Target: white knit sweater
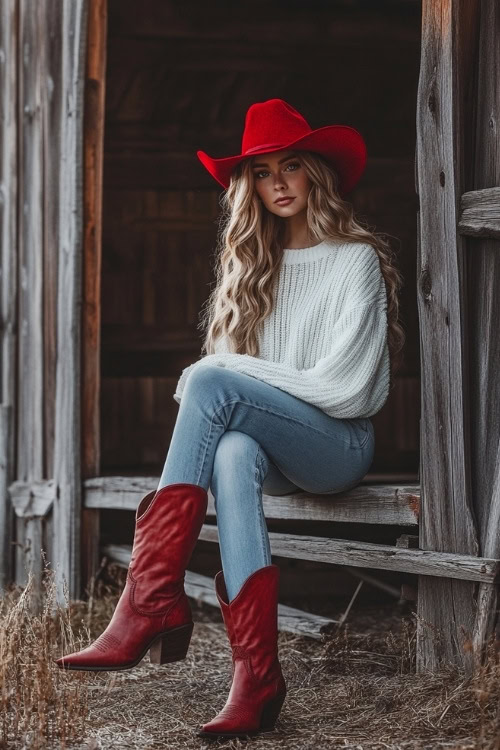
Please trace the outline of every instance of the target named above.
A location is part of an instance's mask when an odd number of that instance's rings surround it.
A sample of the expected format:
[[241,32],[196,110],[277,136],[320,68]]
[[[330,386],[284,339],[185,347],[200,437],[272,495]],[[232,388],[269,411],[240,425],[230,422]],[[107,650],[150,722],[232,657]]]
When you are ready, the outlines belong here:
[[379,411],[387,400],[389,386],[389,353],[387,341],[387,296],[378,256],[372,245],[358,242],[337,242],[326,240],[317,245],[302,249],[285,249],[278,277],[274,308],[261,327],[259,357],[231,353],[225,337],[217,342],[215,354],[205,355],[183,370],[173,397],[179,404],[187,376],[196,366],[211,365],[225,367],[254,377],[318,407],[328,415],[339,418],[369,417]]

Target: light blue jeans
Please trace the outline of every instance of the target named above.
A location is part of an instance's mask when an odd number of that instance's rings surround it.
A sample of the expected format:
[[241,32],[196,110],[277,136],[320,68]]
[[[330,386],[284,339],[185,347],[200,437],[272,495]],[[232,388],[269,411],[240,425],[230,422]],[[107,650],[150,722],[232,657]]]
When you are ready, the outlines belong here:
[[214,498],[222,566],[229,600],[233,599],[248,576],[256,570],[271,564],[270,542],[262,504],[262,494],[279,495],[300,491],[322,494],[330,494],[352,488],[362,480],[372,463],[374,451],[374,430],[370,418],[341,419],[329,416],[317,407],[253,377],[218,366],[204,365],[192,370],[186,380],[172,437],[158,488],[175,483],[194,483],[212,491]]

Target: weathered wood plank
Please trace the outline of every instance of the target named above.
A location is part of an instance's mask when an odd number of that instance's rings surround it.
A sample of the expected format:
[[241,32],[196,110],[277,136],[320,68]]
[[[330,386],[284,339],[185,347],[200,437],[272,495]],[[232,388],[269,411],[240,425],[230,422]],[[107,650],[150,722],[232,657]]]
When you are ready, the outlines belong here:
[[[19,320],[17,446],[17,478],[26,481],[44,477],[44,377],[46,370],[46,351],[44,347],[44,302],[43,295],[45,234],[44,213],[44,120],[46,56],[46,20],[44,4],[38,3],[34,6],[26,0],[20,0],[18,5],[19,21],[19,49],[18,69],[19,85],[18,114],[20,127],[19,140],[19,203],[22,208],[18,231],[19,249]],[[33,519],[29,522],[16,519],[16,583],[25,585],[27,572],[31,567],[34,577],[34,590],[41,590],[41,568],[36,556],[37,546],[42,537],[41,518]]]
[[[480,532],[481,555],[500,556],[500,379],[498,375],[498,365],[500,361],[500,338],[497,333],[500,314],[500,232],[491,232],[489,238],[473,242],[470,251],[469,278],[470,288],[474,290],[470,300],[471,364],[474,375],[471,384],[471,459],[475,506]],[[499,214],[500,192],[500,139],[498,127],[500,120],[500,52],[499,48],[500,26],[500,8],[498,2],[491,0],[481,5],[479,41],[477,108],[472,188],[496,199],[496,218]],[[484,655],[484,646],[495,629],[499,599],[498,585],[485,585],[479,587],[473,638],[474,653]]]
[[44,362],[43,366],[44,388],[44,472],[42,476],[51,477],[53,473],[55,417],[54,408],[56,386],[57,332],[58,320],[57,297],[59,238],[59,208],[58,193],[60,162],[60,116],[62,91],[59,84],[62,61],[62,40],[59,33],[54,33],[61,25],[61,12],[60,1],[50,2],[45,1],[40,4],[44,14],[43,39],[44,51],[39,72],[42,82],[43,99],[44,155],[44,217],[43,256],[43,308]]
[[12,472],[12,466],[9,460],[9,445],[12,432],[12,406],[0,403],[0,594],[5,590],[10,580],[11,570],[11,562],[13,528],[12,507],[8,490],[9,476]]
[[15,457],[17,388],[16,383],[17,315],[17,261],[18,251],[17,228],[17,193],[18,189],[17,172],[18,167],[17,138],[18,125],[17,94],[17,61],[16,57],[17,43],[17,0],[6,0],[0,4],[0,229],[0,412],[0,591],[12,578],[12,565],[13,515],[8,495],[8,487],[14,476]]
[[[328,521],[375,524],[404,525],[417,526],[420,498],[420,489],[418,485],[369,485],[361,484],[351,490],[330,495],[315,495],[311,493],[301,492],[289,495],[277,496],[268,495],[264,493],[262,497],[264,512],[268,519]],[[213,496],[210,491],[208,512],[215,517],[215,508]]]
[[[468,191],[461,196],[458,229],[461,234],[476,237],[495,239],[500,239],[500,187],[492,187],[479,190]],[[491,243],[491,250],[499,252],[500,248],[499,243]],[[483,117],[487,119],[490,113],[484,112]],[[494,169],[495,161],[494,157],[490,168]],[[497,72],[494,67],[490,70]],[[489,94],[491,98],[495,94]],[[496,102],[490,102],[495,106]],[[486,139],[489,134],[485,134]],[[477,122],[481,122],[482,118]]]
[[[284,631],[303,636],[321,640],[324,635],[336,630],[341,621],[306,612],[296,608],[278,603],[278,629]],[[185,574],[185,589],[188,596],[198,601],[217,607],[219,606],[212,578],[187,570]],[[130,563],[131,547],[126,545],[105,545],[102,551],[108,558],[126,569]]]
[[[494,632],[498,615],[499,591],[499,582],[493,583],[485,583],[481,584],[477,593],[477,601],[476,616],[473,633],[473,640],[474,652],[481,657],[485,650],[485,645],[489,636]],[[499,537],[500,521],[500,443],[495,463],[496,472],[491,497],[489,523],[482,541],[483,554],[490,556],[500,556],[500,541]]]
[[[422,43],[417,105],[417,191],[419,196],[418,293],[417,297],[421,336],[421,390],[422,394],[421,457],[422,514],[420,522],[420,545],[421,549],[468,555],[479,555],[478,531],[475,526],[471,497],[467,328],[466,322],[467,298],[465,263],[465,239],[457,233],[458,198],[468,189],[464,136],[472,127],[465,100],[474,79],[479,2],[454,3],[450,0],[425,0],[422,4]],[[465,641],[470,639],[474,616],[473,585],[465,580],[454,580],[423,575],[419,581],[417,640],[417,671],[436,669],[442,661],[456,662],[471,670],[474,661]],[[433,627],[447,633],[444,641],[435,640]]]
[[[491,584],[500,580],[500,559],[492,559],[466,555],[392,546],[332,538],[269,532],[272,555],[358,567],[390,570],[465,581],[480,581]],[[199,537],[201,540],[218,543],[218,531],[215,525],[203,524]]]
[[55,407],[54,478],[58,487],[54,506],[54,566],[56,570],[58,600],[64,601],[63,578],[67,581],[69,597],[77,597],[80,592],[80,524],[81,502],[81,422],[80,365],[81,323],[80,314],[82,281],[81,270],[83,238],[83,129],[86,44],[87,0],[61,0],[61,24],[56,33],[60,34],[63,43],[60,81],[61,91],[60,162],[58,192],[59,220],[57,361]]
[[43,180],[43,96],[41,75],[44,71],[45,53],[43,41],[46,31],[42,4],[31,5],[27,0],[19,0],[19,27],[20,33],[19,48],[22,54],[19,69],[19,103],[21,128],[19,178],[19,198],[22,209],[22,220],[19,226],[19,269],[20,277],[19,300],[19,321],[20,325],[18,375],[19,391],[18,412],[18,463],[17,476],[21,479],[41,478],[43,474],[43,426],[44,422],[43,397],[44,350],[43,345],[43,247],[44,225]]
[[[418,523],[420,495],[419,485],[360,485],[348,492],[326,496],[301,493],[279,496],[263,495],[263,505],[266,518],[271,519],[352,522],[416,526]],[[105,476],[88,478],[83,481],[84,505],[88,508],[109,508],[135,510],[143,496],[158,486],[158,477],[133,477]],[[215,516],[214,494],[209,490],[208,516]]]
[[[82,477],[94,476],[99,473],[100,457],[100,405],[101,371],[100,355],[101,341],[101,307],[102,217],[103,146],[104,136],[105,88],[107,25],[107,0],[89,0],[85,84],[84,147],[84,209],[82,331]],[[82,507],[81,562],[82,588],[86,587],[97,572],[100,530],[100,510]]]
[[52,507],[56,496],[56,486],[54,480],[34,480],[30,482],[26,482],[19,480],[15,480],[9,487],[10,498],[17,517],[32,517],[37,516],[42,517],[46,515]]

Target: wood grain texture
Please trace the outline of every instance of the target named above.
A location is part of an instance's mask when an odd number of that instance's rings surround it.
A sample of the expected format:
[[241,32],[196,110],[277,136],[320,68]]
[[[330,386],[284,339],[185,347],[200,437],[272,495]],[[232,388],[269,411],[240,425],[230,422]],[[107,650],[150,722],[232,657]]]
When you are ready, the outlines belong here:
[[[82,357],[81,367],[82,397],[82,462],[81,469],[82,477],[99,475],[100,460],[101,317],[102,235],[102,191],[105,91],[107,19],[107,0],[88,0],[87,44],[86,57],[83,142],[84,161],[83,188],[84,197],[83,216]],[[99,511],[82,507],[81,532],[81,589],[88,587],[97,570],[99,549],[100,521]]]
[[[422,8],[422,52],[417,104],[417,125],[416,178],[420,204],[418,256],[418,304],[421,332],[421,389],[422,395],[421,460],[422,511],[420,523],[420,545],[422,549],[474,556],[480,555],[479,536],[472,499],[478,495],[471,483],[471,462],[468,297],[466,266],[466,240],[457,231],[459,197],[470,187],[473,134],[473,101],[479,52],[478,35],[479,2],[454,3],[449,0],[423,1]],[[470,647],[475,611],[474,587],[466,581],[420,576],[419,582],[417,640],[417,670],[434,669],[443,661],[457,662],[469,670],[473,667],[473,654]],[[433,636],[436,630],[447,632],[447,637],[440,642]]]
[[[45,205],[44,198],[45,183],[43,166],[44,160],[44,135],[45,79],[47,60],[44,40],[47,30],[47,20],[43,2],[34,6],[26,0],[18,0],[19,30],[17,74],[19,93],[18,104],[19,134],[19,165],[18,172],[21,213],[18,226],[19,258],[19,335],[17,369],[18,384],[17,439],[17,478],[28,482],[44,476],[45,427],[44,384],[48,366],[44,332],[44,259],[46,226],[44,220]],[[41,588],[40,550],[36,548],[42,536],[42,518],[37,518],[28,523],[16,518],[16,563],[15,580],[20,586],[26,583],[28,569],[33,569],[35,591]]]
[[[458,228],[461,234],[473,237],[479,237],[500,240],[500,187],[492,187],[483,189],[468,191],[461,196],[460,205],[460,214]],[[499,242],[490,242],[491,250],[499,252]],[[488,171],[495,171],[495,162],[493,161]],[[496,107],[498,103],[493,101],[491,106]],[[498,164],[500,156],[496,155],[496,163]],[[498,83],[493,76],[493,84]],[[483,137],[488,138],[489,132]]]
[[58,278],[58,305],[57,354],[54,435],[54,476],[57,486],[53,522],[54,564],[56,568],[58,599],[63,600],[63,579],[67,582],[69,596],[73,598],[80,594],[80,526],[81,504],[81,386],[80,374],[82,259],[83,233],[83,127],[87,5],[86,0],[61,0],[61,24],[58,31],[62,40],[61,73],[60,79],[61,101],[60,169],[57,189],[59,213]]
[[[360,485],[351,490],[331,495],[315,495],[311,493],[301,492],[289,495],[274,496],[263,493],[262,497],[264,512],[267,519],[288,520],[350,522],[373,524],[386,524],[416,526],[418,522],[420,491],[418,486],[384,485]],[[158,477],[116,476],[86,478],[83,483],[84,506],[88,508],[135,510],[143,496],[158,486]],[[207,517],[215,517],[215,509],[214,496],[209,488],[208,497]]]
[[0,595],[6,590],[11,580],[11,564],[13,533],[14,528],[13,523],[12,503],[9,492],[10,477],[12,464],[9,460],[11,453],[11,442],[12,432],[13,410],[11,405],[0,403]]
[[14,524],[13,511],[9,497],[8,488],[14,476],[17,416],[17,391],[16,354],[18,342],[18,298],[17,269],[19,252],[17,230],[18,164],[17,142],[19,128],[17,102],[17,45],[18,41],[17,12],[17,0],[6,0],[0,4],[0,56],[2,60],[0,69],[0,292],[0,592],[13,578],[12,542],[14,537]]
[[[4,435],[2,451],[3,479],[16,511],[15,581],[24,585],[30,568],[35,576],[35,590],[41,589],[42,549],[50,549],[59,584],[58,597],[63,599],[62,580],[67,580],[71,597],[77,595],[79,559],[78,536],[80,517],[80,314],[82,207],[82,172],[83,68],[85,57],[86,1],[48,0],[33,4],[25,0],[11,0],[1,8],[2,63],[0,85],[2,113],[1,156],[2,194],[9,197],[1,202],[3,215],[2,228],[2,402],[11,407],[10,425]],[[33,488],[54,482],[47,505]],[[3,518],[6,504],[2,496]],[[52,505],[54,518],[48,513]]]
[[45,517],[53,505],[57,490],[54,480],[36,480],[29,482],[17,480],[11,484],[9,489],[12,503],[17,517]]
[[43,240],[43,267],[44,361],[43,365],[44,379],[44,477],[53,477],[55,418],[55,411],[58,310],[58,264],[60,229],[58,190],[61,165],[61,121],[62,91],[60,86],[62,58],[62,40],[57,32],[61,23],[61,9],[59,0],[52,2],[45,0],[38,4],[44,16],[43,38],[44,52],[42,59],[44,67],[39,70],[44,94],[42,112],[43,120],[44,222],[45,228]]
[[[413,573],[431,577],[464,581],[480,581],[491,584],[498,581],[500,576],[500,559],[481,558],[473,556],[394,546],[323,537],[314,537],[306,535],[269,532],[272,555],[365,568],[372,568]],[[218,531],[215,525],[203,524],[199,538],[205,541],[218,542]]]
[[[500,234],[499,230],[500,162],[500,48],[500,5],[492,0],[481,4],[479,28],[479,47],[481,51],[478,62],[475,117],[475,145],[471,189],[481,200],[481,216],[475,223],[475,229],[480,223],[484,229],[474,235],[479,238],[469,240],[468,260],[471,379],[470,401],[471,421],[471,459],[475,506],[479,529],[481,554],[498,556],[500,552],[500,379],[498,373],[500,358],[500,338],[498,334],[498,322],[500,318]],[[474,653],[481,653],[488,638],[494,631],[498,621],[499,586],[481,585],[478,590],[473,639]],[[492,200],[496,200],[496,207],[491,206]],[[466,193],[462,197],[465,204]]]

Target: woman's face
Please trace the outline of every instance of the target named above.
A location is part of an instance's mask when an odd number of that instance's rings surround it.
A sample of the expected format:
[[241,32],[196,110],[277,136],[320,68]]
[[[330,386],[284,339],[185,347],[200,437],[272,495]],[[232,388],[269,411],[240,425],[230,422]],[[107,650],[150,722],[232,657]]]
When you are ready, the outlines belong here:
[[[253,158],[252,169],[254,176],[256,191],[267,209],[278,216],[285,217],[290,217],[306,209],[308,196],[312,183],[308,177],[304,168],[295,156],[293,151],[289,150],[259,155]],[[276,203],[276,199],[293,196],[293,200],[287,203]]]

